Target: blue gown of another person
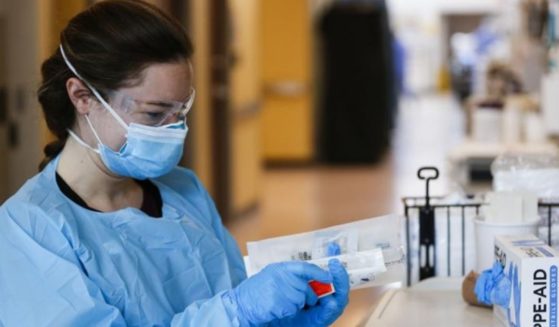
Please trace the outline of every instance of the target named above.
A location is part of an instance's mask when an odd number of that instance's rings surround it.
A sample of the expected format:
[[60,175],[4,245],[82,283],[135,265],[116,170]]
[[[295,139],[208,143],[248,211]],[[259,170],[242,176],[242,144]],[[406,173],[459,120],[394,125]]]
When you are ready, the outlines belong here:
[[0,208],[0,326],[237,326],[239,322],[233,305],[222,299],[223,291],[233,288],[246,278],[244,266],[237,244],[222,224],[213,202],[193,172],[182,168],[176,168],[168,174],[153,181],[160,191],[163,202],[162,218],[154,219],[135,207],[106,213],[89,210],[73,202],[62,193],[55,180],[58,157],[40,173],[31,179]]

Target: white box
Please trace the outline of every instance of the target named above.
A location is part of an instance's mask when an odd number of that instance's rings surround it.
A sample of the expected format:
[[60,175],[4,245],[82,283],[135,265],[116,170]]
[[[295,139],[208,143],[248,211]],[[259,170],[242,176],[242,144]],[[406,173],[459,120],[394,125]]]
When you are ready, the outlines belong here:
[[558,309],[558,283],[559,253],[542,241],[533,235],[522,235],[518,236],[497,236],[495,240],[495,258],[503,265],[505,274],[511,281],[511,296],[508,308],[503,308],[497,305],[494,306],[494,313],[497,318],[504,326],[515,327],[556,327],[558,319],[557,315]]

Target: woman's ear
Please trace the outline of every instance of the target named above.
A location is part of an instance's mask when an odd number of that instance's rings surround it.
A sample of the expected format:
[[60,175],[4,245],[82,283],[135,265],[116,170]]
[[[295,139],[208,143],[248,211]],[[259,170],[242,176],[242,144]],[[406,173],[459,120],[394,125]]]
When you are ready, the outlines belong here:
[[70,99],[77,111],[81,114],[85,114],[89,113],[90,107],[91,96],[91,92],[85,85],[82,81],[74,77],[70,77],[66,82],[66,88],[68,95]]

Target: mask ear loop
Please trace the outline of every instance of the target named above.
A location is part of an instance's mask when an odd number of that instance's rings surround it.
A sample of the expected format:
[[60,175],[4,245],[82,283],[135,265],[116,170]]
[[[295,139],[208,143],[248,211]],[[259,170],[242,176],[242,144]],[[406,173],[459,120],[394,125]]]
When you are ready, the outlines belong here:
[[[101,153],[99,149],[98,148],[96,149],[91,146],[85,142],[75,133],[70,129],[67,129],[68,133],[81,145],[99,154]],[[103,144],[99,136],[89,118],[89,114],[86,114],[85,117],[86,121],[94,135],[98,143],[98,147]]]
[[71,137],[75,140],[81,145],[93,151],[98,154],[100,154],[100,150],[92,147],[88,144],[86,143],[70,129],[67,130]]
[[[96,89],[79,74],[75,68],[70,62],[66,56],[65,51],[60,43],[59,48],[63,58],[66,64],[71,71],[87,85],[90,89],[94,95],[119,123],[126,131],[128,129],[128,125],[124,121],[114,110],[101,96]],[[87,115],[86,118],[87,120]]]
[[92,124],[89,118],[88,114],[86,114],[85,117],[86,120],[95,137],[97,140],[98,144],[103,144],[95,129]]

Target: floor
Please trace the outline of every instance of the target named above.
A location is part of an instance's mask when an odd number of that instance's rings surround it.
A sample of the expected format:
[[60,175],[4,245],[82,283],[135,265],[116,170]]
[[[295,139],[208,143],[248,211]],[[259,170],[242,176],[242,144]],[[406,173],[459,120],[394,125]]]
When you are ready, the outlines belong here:
[[[402,100],[391,151],[380,164],[368,167],[317,167],[274,169],[265,171],[261,204],[258,211],[236,220],[229,228],[235,237],[244,254],[246,254],[246,242],[270,237],[303,232],[360,219],[382,215],[388,213],[402,213],[401,200],[402,196],[424,195],[424,184],[417,179],[416,175],[418,167],[427,166],[438,166],[441,170],[441,177],[433,185],[432,194],[443,194],[453,190],[453,186],[449,177],[446,173],[446,155],[451,148],[461,142],[464,137],[464,119],[462,111],[449,95],[426,95]],[[357,326],[375,306],[386,288],[370,288],[351,292],[349,304],[343,316],[333,326]]]

